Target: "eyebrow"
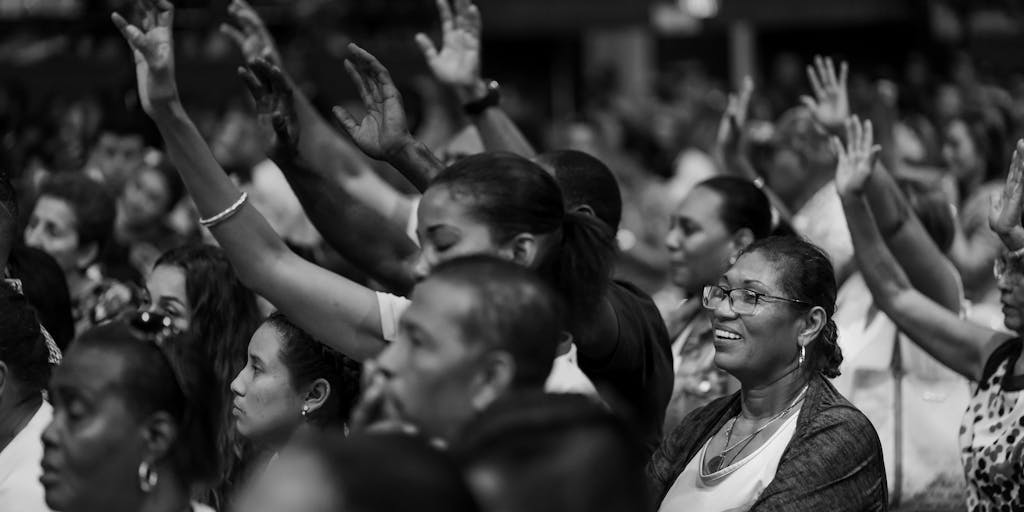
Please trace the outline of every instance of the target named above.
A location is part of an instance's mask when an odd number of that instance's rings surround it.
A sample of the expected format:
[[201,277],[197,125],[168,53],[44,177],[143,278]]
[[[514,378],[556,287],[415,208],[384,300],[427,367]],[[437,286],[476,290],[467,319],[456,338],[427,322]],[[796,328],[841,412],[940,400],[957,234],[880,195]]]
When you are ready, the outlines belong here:
[[170,302],[175,303],[183,307],[185,303],[178,298],[174,296],[160,296],[158,299],[159,302]]

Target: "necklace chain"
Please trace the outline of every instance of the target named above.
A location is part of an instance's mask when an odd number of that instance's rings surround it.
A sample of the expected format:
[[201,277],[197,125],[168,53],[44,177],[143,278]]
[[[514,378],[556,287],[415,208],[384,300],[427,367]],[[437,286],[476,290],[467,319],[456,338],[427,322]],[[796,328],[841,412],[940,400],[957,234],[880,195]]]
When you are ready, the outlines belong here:
[[[733,418],[726,432],[726,437],[725,446],[714,459],[722,460],[726,454],[742,444],[744,449],[753,439],[756,436],[775,422],[787,414],[803,399],[809,386],[805,386],[793,401],[782,411],[774,416],[766,423],[751,434],[738,441],[730,447],[729,445],[735,424],[739,416]],[[715,472],[722,467],[728,466],[728,464],[723,464],[718,468],[711,468]],[[735,461],[736,455],[734,455],[729,463],[730,464]],[[737,454],[742,453],[742,448]]]

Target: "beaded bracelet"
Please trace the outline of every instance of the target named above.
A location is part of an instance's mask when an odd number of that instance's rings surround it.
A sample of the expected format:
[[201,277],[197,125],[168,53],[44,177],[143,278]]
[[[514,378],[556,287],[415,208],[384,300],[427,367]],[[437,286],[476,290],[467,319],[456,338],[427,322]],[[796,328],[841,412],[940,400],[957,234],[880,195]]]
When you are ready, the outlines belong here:
[[243,192],[237,201],[223,211],[211,217],[203,219],[204,218],[199,219],[199,223],[200,225],[209,229],[229,219],[238,212],[248,199],[247,193]]

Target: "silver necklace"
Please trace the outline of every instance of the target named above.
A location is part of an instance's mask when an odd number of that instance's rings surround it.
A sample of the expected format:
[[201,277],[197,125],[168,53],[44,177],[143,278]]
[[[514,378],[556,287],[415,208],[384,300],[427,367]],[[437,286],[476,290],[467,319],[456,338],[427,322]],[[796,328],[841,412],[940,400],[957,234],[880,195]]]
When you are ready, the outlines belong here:
[[[726,465],[725,460],[726,455],[737,447],[741,445],[745,448],[753,439],[756,436],[775,422],[789,413],[803,398],[808,388],[809,387],[805,386],[791,404],[782,411],[774,416],[766,423],[751,434],[745,437],[731,446],[729,446],[734,426],[739,416],[732,419],[726,433],[726,437],[725,448],[717,455],[708,460],[707,464],[712,473],[720,471]],[[730,459],[729,464],[735,461],[736,456],[742,452],[742,448]]]

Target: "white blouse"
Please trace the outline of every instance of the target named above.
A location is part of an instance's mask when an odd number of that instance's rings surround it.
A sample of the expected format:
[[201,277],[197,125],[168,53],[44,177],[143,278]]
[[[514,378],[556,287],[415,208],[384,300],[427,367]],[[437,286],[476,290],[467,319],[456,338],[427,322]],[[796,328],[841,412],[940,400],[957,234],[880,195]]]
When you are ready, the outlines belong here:
[[795,432],[799,412],[791,415],[765,443],[752,453],[714,473],[702,475],[702,467],[710,439],[704,445],[697,455],[690,461],[669,490],[659,508],[659,512],[678,512],[691,511],[714,512],[742,512],[750,509],[763,491],[773,480],[781,458]]

